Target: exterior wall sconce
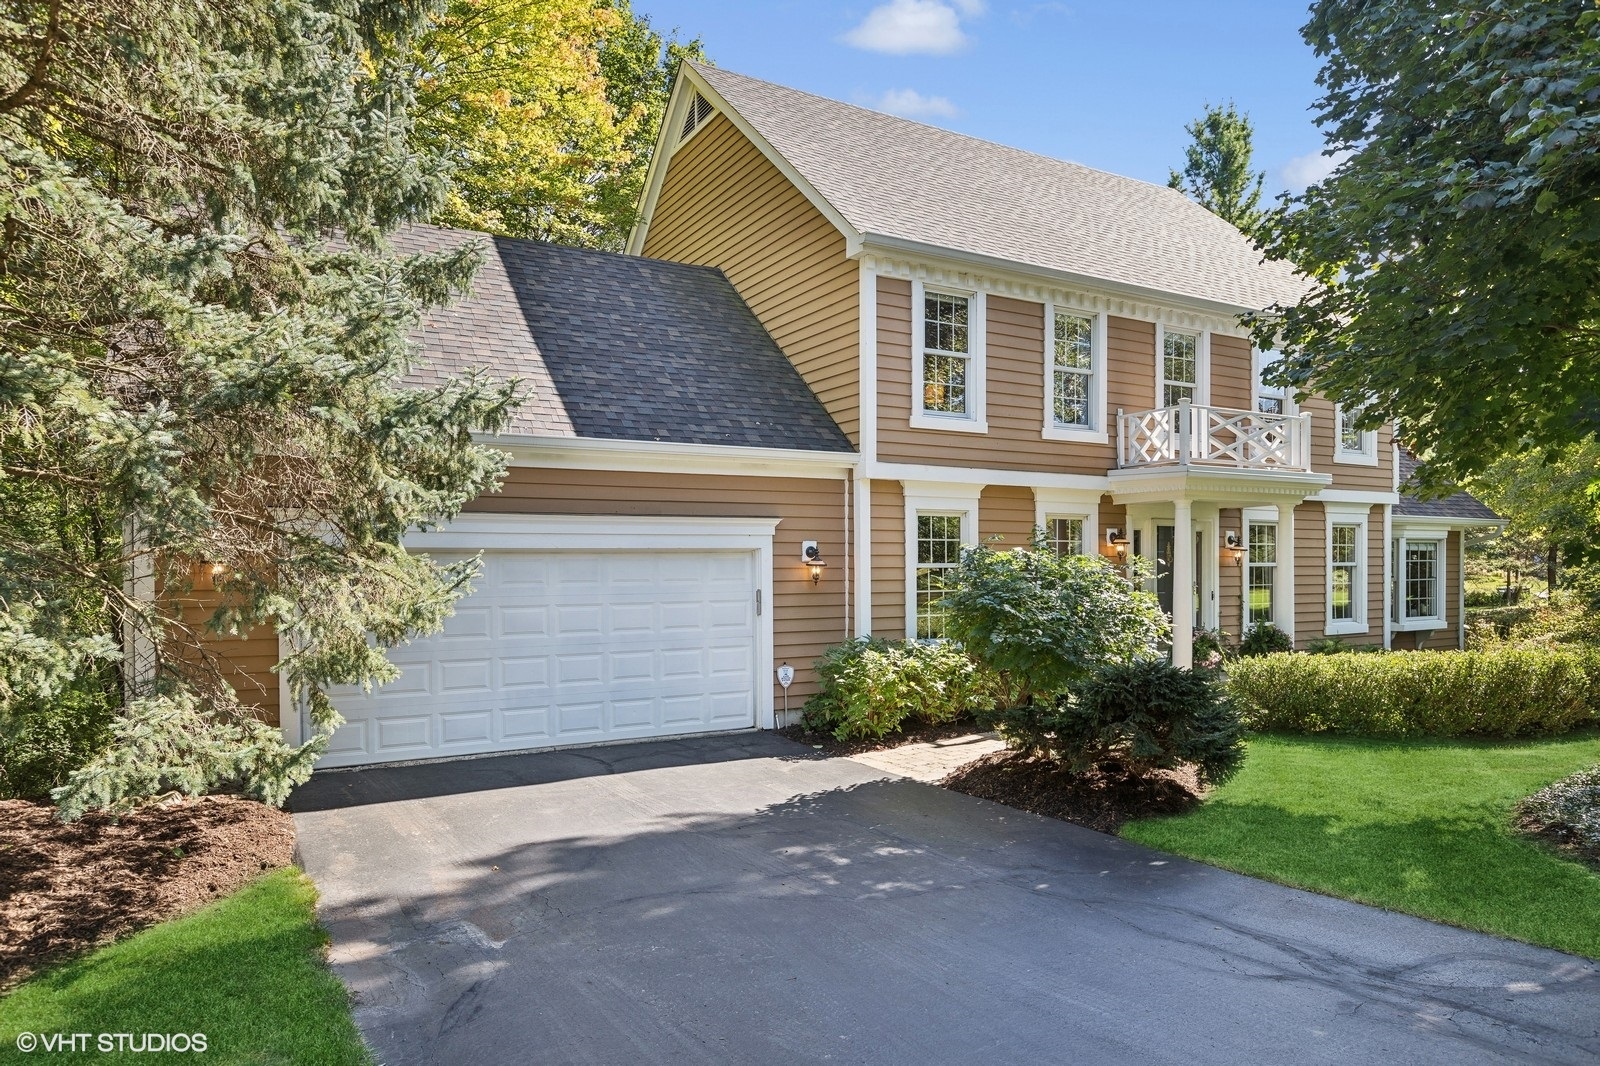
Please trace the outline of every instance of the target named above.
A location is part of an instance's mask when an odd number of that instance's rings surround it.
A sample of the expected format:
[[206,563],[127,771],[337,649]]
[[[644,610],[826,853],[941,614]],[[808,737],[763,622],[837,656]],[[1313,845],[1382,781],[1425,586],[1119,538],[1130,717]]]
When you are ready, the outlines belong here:
[[821,557],[817,541],[804,541],[802,545],[802,560],[809,568],[811,580],[814,586],[820,582],[823,569],[828,565]]
[[193,564],[191,575],[191,583],[194,591],[212,591],[216,589],[217,582],[226,575],[227,569],[225,563],[213,561],[198,561]]
[[1129,549],[1129,542],[1126,534],[1126,530],[1114,527],[1106,529],[1106,541],[1114,550],[1119,564],[1126,563]]
[[1247,549],[1246,545],[1241,542],[1237,531],[1230,530],[1225,533],[1225,545],[1231,556],[1234,566],[1242,566],[1243,559]]

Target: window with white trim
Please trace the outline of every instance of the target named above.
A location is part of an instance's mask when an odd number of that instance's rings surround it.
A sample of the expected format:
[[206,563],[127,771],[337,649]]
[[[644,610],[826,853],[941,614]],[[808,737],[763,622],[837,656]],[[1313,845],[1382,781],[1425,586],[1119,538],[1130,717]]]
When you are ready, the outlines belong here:
[[1399,588],[1396,600],[1397,619],[1401,622],[1432,622],[1442,625],[1444,616],[1444,542],[1442,538],[1412,539],[1403,537],[1397,542],[1396,551]]
[[1265,384],[1264,379],[1276,366],[1281,360],[1281,353],[1275,350],[1257,350],[1255,357],[1256,364],[1254,377],[1255,385],[1255,408],[1257,412],[1269,414],[1282,415],[1290,413],[1288,391],[1285,387]]
[[1085,553],[1085,525],[1083,517],[1048,516],[1045,527],[1047,544],[1060,556],[1080,555]]
[[969,389],[972,369],[971,302],[970,297],[927,290],[924,294],[922,318],[922,409],[925,413],[969,417],[971,411]]
[[1159,393],[1162,407],[1171,407],[1186,399],[1193,403],[1201,403],[1200,388],[1201,341],[1200,334],[1168,329],[1162,331],[1162,344]]
[[1273,523],[1250,523],[1247,528],[1247,555],[1246,624],[1273,623],[1277,562],[1277,525]]
[[1334,624],[1359,622],[1360,617],[1359,600],[1363,595],[1364,584],[1361,580],[1363,528],[1361,524],[1335,522],[1330,525],[1329,540],[1329,621]]
[[1348,412],[1341,406],[1335,406],[1335,461],[1368,465],[1377,465],[1377,431],[1357,428],[1362,411],[1358,410]]
[[940,602],[948,589],[951,576],[960,561],[964,514],[960,513],[939,513],[917,512],[916,519],[914,614],[916,639],[943,639],[947,613]]
[[1051,415],[1054,426],[1061,428],[1094,429],[1098,420],[1095,405],[1095,318],[1064,311],[1055,311],[1052,340],[1051,399]]

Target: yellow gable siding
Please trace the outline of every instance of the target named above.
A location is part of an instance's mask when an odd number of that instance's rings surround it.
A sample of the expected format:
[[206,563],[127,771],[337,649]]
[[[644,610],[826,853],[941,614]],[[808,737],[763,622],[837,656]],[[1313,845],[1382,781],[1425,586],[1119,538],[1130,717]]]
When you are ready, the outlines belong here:
[[720,267],[850,439],[859,447],[859,267],[845,256],[845,238],[723,115],[718,115],[670,158],[642,251],[647,257]]

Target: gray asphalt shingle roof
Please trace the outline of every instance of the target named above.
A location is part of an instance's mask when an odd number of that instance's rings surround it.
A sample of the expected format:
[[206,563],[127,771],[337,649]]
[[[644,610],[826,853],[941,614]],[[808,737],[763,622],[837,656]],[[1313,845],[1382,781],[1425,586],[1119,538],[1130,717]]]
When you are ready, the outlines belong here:
[[1046,269],[1253,310],[1297,301],[1307,286],[1285,262],[1266,262],[1237,229],[1175,190],[986,141],[820,97],[698,63],[693,69],[772,145],[858,232],[902,239]]
[[1501,519],[1495,512],[1464,490],[1439,498],[1424,499],[1407,492],[1421,463],[1406,449],[1402,446],[1398,451],[1400,486],[1400,499],[1394,509],[1396,516],[1421,517],[1497,522]]
[[433,385],[476,367],[499,379],[522,378],[529,396],[516,413],[510,432],[517,434],[847,452],[852,445],[720,270],[417,224],[400,230],[392,239],[399,253],[410,254],[453,248],[475,240],[483,245],[484,261],[469,296],[426,315],[418,334],[423,354],[409,381]]

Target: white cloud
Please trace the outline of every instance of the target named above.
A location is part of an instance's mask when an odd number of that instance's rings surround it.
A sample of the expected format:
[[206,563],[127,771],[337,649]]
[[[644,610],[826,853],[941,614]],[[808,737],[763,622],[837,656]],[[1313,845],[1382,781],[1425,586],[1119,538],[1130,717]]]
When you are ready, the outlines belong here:
[[959,114],[959,110],[948,98],[941,96],[924,96],[914,89],[889,89],[873,103],[877,109],[907,118],[953,118]]
[[1349,150],[1341,150],[1330,154],[1316,152],[1292,158],[1281,168],[1280,173],[1284,186],[1295,193],[1327,177],[1352,154]]
[[892,54],[949,54],[964,48],[969,40],[961,27],[961,18],[981,15],[986,7],[983,0],[889,0],[870,11],[862,22],[843,36],[846,43],[861,49]]

